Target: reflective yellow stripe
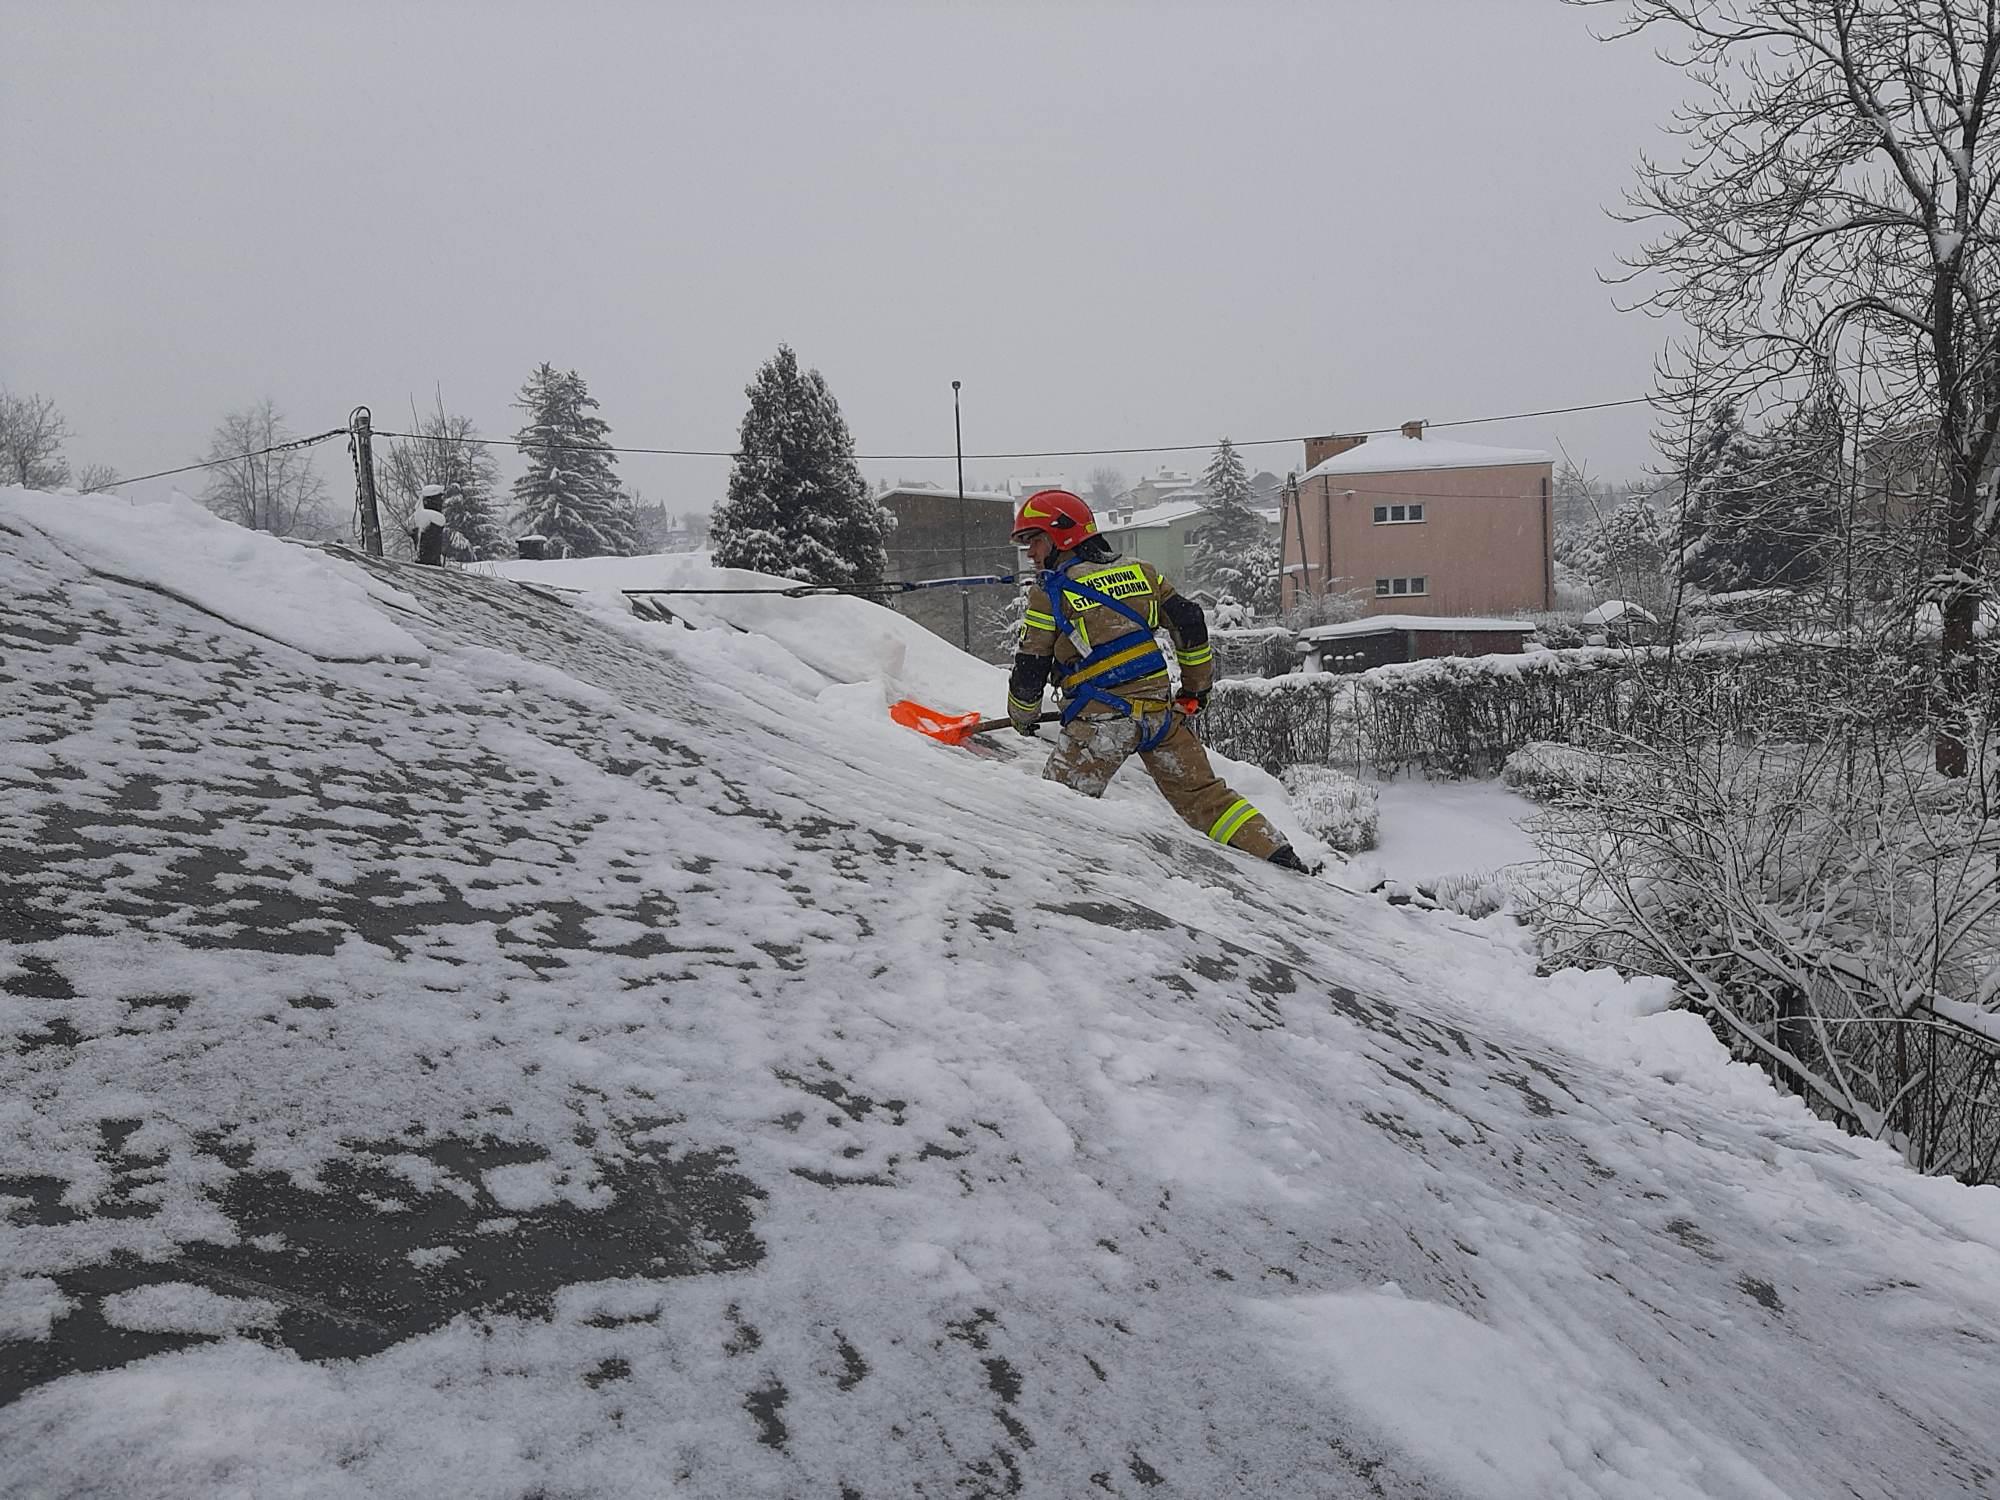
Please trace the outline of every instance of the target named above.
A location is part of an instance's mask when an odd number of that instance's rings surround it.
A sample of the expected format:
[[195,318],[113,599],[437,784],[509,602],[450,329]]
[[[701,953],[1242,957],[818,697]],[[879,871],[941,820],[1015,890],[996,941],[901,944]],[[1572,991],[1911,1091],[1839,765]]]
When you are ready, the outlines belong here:
[[1150,638],[1145,638],[1133,646],[1113,654],[1085,671],[1079,672],[1066,677],[1064,683],[1065,688],[1070,688],[1158,651],[1158,645]]
[[1039,629],[1051,631],[1055,630],[1055,621],[1053,615],[1039,611],[1029,610],[1024,612],[1024,624],[1031,629]]
[[1259,812],[1246,800],[1240,798],[1215,821],[1207,835],[1214,841],[1226,845]]
[[1040,700],[1034,701],[1021,700],[1009,693],[1008,700],[1010,707],[1020,709],[1028,713],[1038,713],[1040,709]]
[[1176,654],[1179,662],[1182,666],[1206,664],[1212,662],[1212,648],[1205,644],[1197,648],[1177,650]]

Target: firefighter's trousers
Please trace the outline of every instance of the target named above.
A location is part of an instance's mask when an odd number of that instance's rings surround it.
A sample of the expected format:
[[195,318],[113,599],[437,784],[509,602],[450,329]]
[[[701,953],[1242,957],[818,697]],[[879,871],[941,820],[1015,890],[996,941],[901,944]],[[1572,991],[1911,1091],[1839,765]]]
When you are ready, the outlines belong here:
[[[1262,859],[1286,842],[1261,813],[1215,775],[1204,748],[1184,715],[1170,707],[1125,715],[1084,715],[1064,726],[1043,775],[1093,798],[1101,797],[1118,768],[1135,752],[1163,796],[1186,823],[1210,838]],[[1163,713],[1172,717],[1171,729],[1151,750],[1139,750],[1141,740],[1160,729]]]

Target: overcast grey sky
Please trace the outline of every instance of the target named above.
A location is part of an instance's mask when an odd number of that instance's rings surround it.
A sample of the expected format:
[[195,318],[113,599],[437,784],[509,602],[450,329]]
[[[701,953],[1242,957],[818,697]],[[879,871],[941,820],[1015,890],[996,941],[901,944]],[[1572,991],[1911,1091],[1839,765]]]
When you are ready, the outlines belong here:
[[[539,360],[582,371],[619,443],[727,450],[736,439],[746,383],[782,339],[828,378],[864,455],[952,452],[951,379],[961,379],[967,452],[1214,444],[1644,396],[1662,332],[1597,280],[1636,233],[1606,218],[1685,86],[1642,45],[1591,39],[1613,16],[1539,0],[1347,0],[1343,3],[610,3],[93,3],[89,0],[0,0],[7,45],[0,136],[0,384],[54,397],[75,429],[68,456],[134,474],[199,458],[220,415],[269,394],[300,433],[339,427],[357,402],[397,429],[435,390],[495,438],[515,430],[515,391]],[[1504,446],[1565,446],[1604,477],[1635,475],[1648,460],[1646,408],[1440,432]],[[624,477],[671,508],[706,508],[722,491],[726,461],[627,457]],[[1202,453],[967,463],[969,482],[1112,465],[1134,479],[1165,461],[1199,469]],[[870,477],[951,479],[950,461],[863,463]],[[1301,464],[1291,444],[1245,450],[1253,470]],[[337,498],[351,487],[338,444],[318,451]]]

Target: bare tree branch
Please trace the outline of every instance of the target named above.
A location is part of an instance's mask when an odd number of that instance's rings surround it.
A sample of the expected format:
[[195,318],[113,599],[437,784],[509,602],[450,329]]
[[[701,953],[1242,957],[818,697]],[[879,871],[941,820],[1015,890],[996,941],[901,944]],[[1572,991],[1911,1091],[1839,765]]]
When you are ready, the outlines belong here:
[[226,415],[213,433],[205,460],[217,462],[201,500],[215,514],[245,527],[282,536],[321,538],[331,533],[324,480],[313,467],[311,455],[303,450],[266,451],[293,438],[274,402],[269,397]]
[[1730,393],[1802,401],[1825,380],[1841,336],[1867,340],[1880,383],[1899,392],[1905,418],[1920,410],[1936,444],[1940,490],[1934,504],[1941,556],[1929,587],[1943,614],[1935,756],[1939,770],[1965,775],[1978,681],[1973,637],[1978,610],[1990,593],[1986,555],[2000,529],[2000,503],[1988,482],[2000,444],[2000,152],[1992,128],[1992,103],[2000,66],[2000,20],[1993,0],[1625,0],[1625,22],[1613,35],[1666,34],[1682,49],[1663,53],[1697,88],[1670,128],[1683,145],[1679,159],[1643,159],[1624,217],[1655,235],[1625,262],[1624,282],[1642,292],[1638,307],[1685,321]]
[[0,482],[51,491],[69,483],[69,467],[63,455],[64,440],[69,436],[69,427],[51,398],[39,395],[15,396],[0,388]]

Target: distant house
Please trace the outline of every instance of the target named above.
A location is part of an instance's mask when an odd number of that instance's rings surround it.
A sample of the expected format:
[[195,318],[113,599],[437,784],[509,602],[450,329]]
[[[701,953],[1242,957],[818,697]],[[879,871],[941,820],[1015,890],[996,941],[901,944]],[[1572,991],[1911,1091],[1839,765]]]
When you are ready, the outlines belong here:
[[[1016,499],[1009,494],[967,491],[962,509],[957,491],[904,482],[879,493],[874,498],[895,516],[896,525],[886,544],[885,581],[915,581],[952,577],[1016,573],[1018,552],[1010,537]],[[955,645],[963,643],[969,598],[972,655],[995,662],[1011,659],[1011,649],[999,637],[1015,601],[1015,589],[1003,586],[981,586],[968,589],[937,588],[887,596],[889,606]]]
[[1008,479],[1005,484],[1006,493],[1017,502],[1044,489],[1058,489],[1073,490],[1068,477],[1061,474]]
[[[1182,498],[1138,510],[1120,503],[1097,512],[1099,530],[1123,557],[1149,562],[1178,586],[1189,578],[1188,566],[1194,535],[1203,523],[1205,493],[1196,498]],[[1277,537],[1280,512],[1274,508],[1263,511],[1271,537]]]
[[1357,672],[1380,666],[1442,657],[1521,653],[1525,639],[1536,628],[1528,621],[1469,617],[1414,615],[1380,615],[1314,628],[1301,632],[1298,645],[1306,671]]
[[1206,499],[1206,491],[1198,479],[1190,473],[1163,467],[1158,472],[1141,480],[1125,495],[1120,497],[1121,504],[1135,511],[1150,510],[1169,503],[1200,503]]
[[1372,613],[1462,615],[1554,608],[1552,461],[1550,454],[1423,438],[1423,423],[1411,422],[1397,436],[1371,441],[1364,435],[1332,435],[1307,440],[1307,469],[1283,518],[1284,602],[1287,607],[1309,598],[1351,593]]

